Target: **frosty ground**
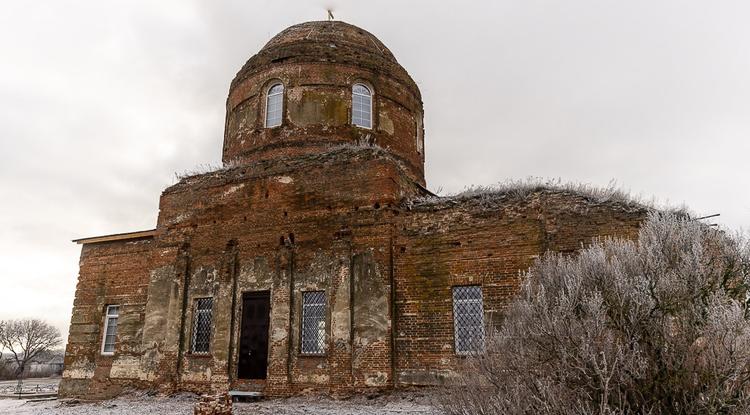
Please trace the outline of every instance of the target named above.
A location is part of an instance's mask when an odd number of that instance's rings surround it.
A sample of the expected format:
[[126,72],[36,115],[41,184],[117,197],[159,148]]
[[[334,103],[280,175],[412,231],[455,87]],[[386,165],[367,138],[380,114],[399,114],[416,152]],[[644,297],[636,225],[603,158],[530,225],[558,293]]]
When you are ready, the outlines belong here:
[[[355,415],[412,415],[435,415],[439,413],[431,403],[431,398],[426,394],[419,392],[401,392],[370,398],[362,396],[339,400],[315,396],[306,396],[281,399],[272,399],[246,403],[235,403],[233,413],[241,415],[290,415],[305,414],[338,415],[348,414]],[[31,402],[8,399],[0,399],[0,414],[37,415],[136,415],[140,414],[157,415],[193,415],[193,406],[197,398],[193,395],[184,394],[171,397],[158,397],[139,394],[132,394],[104,402],[70,404],[63,401]]]

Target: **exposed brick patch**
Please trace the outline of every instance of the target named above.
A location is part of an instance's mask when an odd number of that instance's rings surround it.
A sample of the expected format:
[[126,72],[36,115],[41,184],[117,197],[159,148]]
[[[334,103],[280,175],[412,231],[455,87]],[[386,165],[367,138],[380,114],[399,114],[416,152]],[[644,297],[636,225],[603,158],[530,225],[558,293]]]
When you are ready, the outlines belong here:
[[210,396],[203,396],[198,403],[195,404],[194,411],[194,415],[232,415],[232,402],[228,394],[227,393]]

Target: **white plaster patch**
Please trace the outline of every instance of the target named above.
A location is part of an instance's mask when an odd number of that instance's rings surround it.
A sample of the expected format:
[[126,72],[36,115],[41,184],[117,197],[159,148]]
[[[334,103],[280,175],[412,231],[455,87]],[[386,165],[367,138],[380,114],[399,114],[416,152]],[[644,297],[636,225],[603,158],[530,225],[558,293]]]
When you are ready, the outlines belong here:
[[282,327],[275,327],[272,332],[271,339],[275,341],[281,341],[286,339],[287,337],[287,332],[286,328]]
[[201,382],[210,381],[212,378],[212,372],[210,367],[206,367],[203,371],[195,370],[187,370],[183,371],[182,376],[182,381],[193,382]]
[[237,191],[243,188],[246,185],[243,183],[238,185],[232,186],[223,193],[223,195],[224,197],[236,192]]
[[94,377],[94,370],[90,370],[82,368],[70,368],[65,370],[63,374],[63,378],[74,379],[90,379]]
[[279,182],[283,184],[288,184],[293,183],[293,179],[291,177],[287,176],[279,176],[275,179]]
[[329,375],[300,375],[297,380],[297,381],[301,383],[320,384],[327,384],[329,381]]
[[133,356],[119,356],[112,364],[110,375],[111,378],[131,379],[138,379],[141,370],[140,365],[140,359]]
[[389,135],[393,135],[395,131],[393,122],[388,115],[387,111],[381,111],[380,113],[379,126],[381,131],[386,131]]
[[333,309],[331,317],[332,321],[332,333],[334,341],[341,341],[348,346],[348,341],[350,336],[351,330],[349,295],[350,288],[348,283],[349,267],[342,266],[339,270],[338,277],[339,285],[336,294],[337,301],[333,304]]
[[171,221],[172,224],[177,223],[185,220],[190,218],[192,214],[188,213],[182,213],[178,215]]
[[375,374],[367,375],[365,379],[365,384],[368,386],[380,386],[386,383],[387,379],[387,374],[383,372],[375,372]]
[[157,374],[158,373],[153,370],[153,366],[146,368],[144,368],[142,363],[141,368],[141,370],[138,375],[138,379],[142,381],[145,381],[152,382],[157,380]]

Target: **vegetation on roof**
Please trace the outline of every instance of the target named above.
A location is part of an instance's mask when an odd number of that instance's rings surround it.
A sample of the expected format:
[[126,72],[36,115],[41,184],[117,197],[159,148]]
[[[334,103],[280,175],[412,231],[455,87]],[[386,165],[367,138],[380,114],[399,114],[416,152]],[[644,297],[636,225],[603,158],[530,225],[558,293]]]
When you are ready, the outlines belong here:
[[180,172],[175,172],[176,183],[165,190],[167,191],[182,184],[194,184],[226,174],[236,170],[265,172],[271,168],[280,166],[291,167],[330,160],[337,157],[369,154],[375,156],[390,159],[403,169],[406,169],[401,162],[385,149],[375,144],[361,143],[342,143],[328,146],[326,150],[322,152],[277,158],[272,158],[250,162],[245,162],[234,160],[221,164],[208,163],[199,165],[191,169]]
[[409,202],[410,207],[426,207],[455,204],[459,202],[465,202],[472,201],[488,207],[495,206],[498,202],[521,201],[526,201],[532,196],[542,192],[565,194],[580,197],[591,203],[617,205],[628,209],[665,210],[687,214],[688,210],[684,207],[672,208],[661,206],[654,200],[645,200],[641,195],[633,195],[630,191],[622,189],[615,181],[610,181],[606,187],[599,187],[588,183],[564,182],[559,179],[545,179],[537,177],[529,177],[522,179],[512,179],[492,185],[472,185],[457,193],[440,196],[432,196],[420,198]]

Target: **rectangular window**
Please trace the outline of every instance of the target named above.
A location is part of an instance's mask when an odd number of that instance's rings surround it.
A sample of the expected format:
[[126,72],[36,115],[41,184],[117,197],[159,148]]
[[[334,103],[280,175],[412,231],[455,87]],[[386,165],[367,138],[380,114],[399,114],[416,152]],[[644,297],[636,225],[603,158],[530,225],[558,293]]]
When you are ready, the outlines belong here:
[[191,352],[195,354],[208,354],[210,350],[211,331],[212,323],[212,312],[213,298],[201,298],[195,300],[192,339],[192,345]]
[[454,337],[455,339],[455,350],[457,354],[464,355],[480,352],[484,349],[484,339],[485,335],[484,330],[483,307],[482,291],[480,286],[454,286],[453,291]]
[[321,354],[325,353],[325,317],[326,299],[324,291],[315,291],[311,292],[303,292],[302,318],[301,349],[301,354]]
[[106,311],[104,326],[104,331],[102,349],[102,354],[106,355],[110,355],[114,354],[119,313],[119,305],[108,305]]

